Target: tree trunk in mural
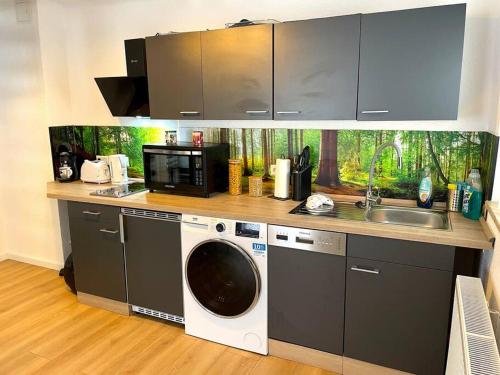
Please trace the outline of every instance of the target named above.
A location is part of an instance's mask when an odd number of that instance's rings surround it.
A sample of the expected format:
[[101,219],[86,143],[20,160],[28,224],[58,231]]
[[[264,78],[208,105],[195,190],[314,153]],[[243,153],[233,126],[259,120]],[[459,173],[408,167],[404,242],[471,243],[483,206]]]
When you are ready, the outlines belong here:
[[356,131],[356,158],[357,168],[360,169],[361,163],[361,133],[360,131]]
[[303,152],[302,151],[304,147],[304,131],[305,130],[301,129],[299,131],[299,139],[300,137],[299,144],[299,152]]
[[264,171],[263,175],[263,179],[269,179],[269,164],[270,166],[269,159],[269,152],[267,136],[267,130],[265,129],[261,129],[261,143],[262,147],[263,163],[263,167]]
[[250,143],[251,161],[251,165],[252,171],[255,171],[255,164],[254,145],[254,132],[252,128],[250,131]]
[[291,159],[293,158],[293,130],[289,129],[287,130],[288,146],[288,158]]
[[268,133],[268,137],[269,149],[270,149],[269,154],[270,164],[272,164],[274,159],[275,148],[274,135],[274,129],[269,129]]
[[242,152],[243,166],[243,175],[245,176],[249,176],[250,172],[248,166],[247,144],[247,137],[246,130],[244,127],[241,131]]
[[297,155],[299,152],[299,130],[297,129],[295,129],[294,136],[294,148],[293,155]]
[[440,179],[446,184],[448,184],[448,180],[445,176],[443,172],[440,164],[435,153],[431,139],[430,131],[426,131],[427,144],[428,144],[430,154],[433,161],[435,165]]
[[471,145],[471,135],[472,134],[468,133],[466,139],[467,144],[465,164],[464,167],[463,179],[466,180],[468,176],[468,173],[470,169],[471,161],[470,163]]
[[[378,160],[377,175],[379,177],[382,175],[383,171],[382,157],[381,159],[381,156]],[[380,146],[382,145],[384,141],[383,136],[383,131],[379,131],[379,140],[378,145]]]
[[320,157],[318,174],[315,183],[322,186],[333,187],[341,185],[339,174],[338,161],[337,157],[338,135],[338,130],[321,130],[321,136]]
[[121,132],[121,127],[115,127],[117,128],[113,129],[113,135],[115,140],[116,152],[117,154],[121,154],[122,152]]
[[99,135],[99,128],[100,127],[96,126],[94,127],[93,128],[93,141],[95,149],[95,154],[98,155],[100,154],[100,150]]
[[220,143],[228,143],[229,139],[228,133],[228,129],[226,128],[220,128],[219,131],[219,137]]

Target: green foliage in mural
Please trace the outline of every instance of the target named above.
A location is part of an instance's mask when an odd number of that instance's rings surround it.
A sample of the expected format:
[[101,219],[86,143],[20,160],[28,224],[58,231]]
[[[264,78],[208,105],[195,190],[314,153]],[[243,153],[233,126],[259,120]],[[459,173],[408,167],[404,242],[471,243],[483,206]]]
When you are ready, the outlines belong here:
[[[371,161],[376,149],[382,144],[400,138],[403,151],[403,168],[399,171],[393,147],[385,149],[375,167],[375,185],[379,187],[383,196],[396,198],[415,199],[418,185],[426,166],[431,167],[433,180],[436,187],[436,200],[446,200],[447,182],[464,180],[472,167],[480,168],[484,186],[490,186],[492,179],[491,164],[495,157],[495,137],[488,133],[478,132],[378,131],[346,130],[266,129],[234,129],[200,128],[204,133],[205,142],[229,142],[231,158],[241,158],[245,175],[261,175],[268,179],[270,167],[279,157],[293,158],[308,144],[311,149],[311,162],[313,166],[313,190],[340,194],[363,195],[366,189]],[[129,175],[135,177],[143,176],[142,145],[149,143],[162,143],[164,139],[164,129],[143,127],[103,127],[86,126],[82,127],[51,127],[51,137],[59,139],[59,143],[75,144],[75,151],[87,157],[123,153],[129,156],[130,164]]]
[[[494,147],[494,137],[485,132],[448,132],[402,131],[320,130],[282,129],[211,129],[205,128],[206,140],[218,142],[222,139],[227,139],[231,145],[231,158],[242,158],[246,174],[268,175],[268,164],[272,164],[281,156],[292,158],[306,145],[311,146],[311,158],[313,166],[313,179],[316,183],[314,189],[319,191],[343,194],[360,195],[365,194],[372,157],[376,149],[385,142],[392,142],[398,137],[401,141],[403,152],[403,168],[399,171],[394,149],[388,148],[384,150],[375,167],[375,185],[379,187],[385,197],[416,199],[418,186],[426,166],[430,166],[436,190],[436,200],[445,200],[448,182],[465,180],[471,168],[476,167],[481,168],[483,179],[489,179],[491,157]],[[330,176],[326,183],[318,178],[322,161],[330,163],[328,171],[337,170],[339,179],[338,183]],[[327,161],[320,160],[321,147],[325,148],[324,156]],[[329,133],[330,141],[324,142]]]

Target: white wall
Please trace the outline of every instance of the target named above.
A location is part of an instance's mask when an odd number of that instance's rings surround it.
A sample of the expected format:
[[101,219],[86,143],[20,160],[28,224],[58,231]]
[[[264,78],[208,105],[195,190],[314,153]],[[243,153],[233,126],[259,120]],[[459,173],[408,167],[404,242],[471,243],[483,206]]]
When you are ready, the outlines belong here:
[[[211,0],[39,0],[32,22],[18,24],[15,19],[14,0],[0,0],[0,48],[2,55],[0,62],[1,89],[0,94],[0,158],[9,161],[2,165],[0,176],[0,205],[7,214],[0,216],[0,258],[3,252],[18,259],[26,259],[56,268],[63,261],[56,201],[45,198],[45,182],[52,179],[47,127],[51,125],[70,124],[98,124],[107,125],[126,123],[159,126],[176,126],[176,122],[153,122],[112,118],[93,80],[97,76],[124,75],[126,71],[123,44],[124,39],[153,35],[158,32],[198,30],[208,28],[222,28],[226,22],[233,22],[242,18],[259,19],[273,18],[281,21],[454,3],[458,1],[414,0],[401,1],[387,0],[317,0],[313,1],[293,0]],[[291,126],[355,128],[496,130],[499,123],[491,120],[498,116],[498,73],[496,95],[494,80],[498,52],[492,53],[491,45],[498,42],[498,21],[496,28],[492,27],[500,12],[500,2],[496,0],[468,0],[468,5],[459,121],[412,123],[322,122],[309,123],[255,122],[209,122],[202,125],[227,126]],[[183,126],[200,126],[200,123],[182,122]]]
[[56,202],[46,199],[46,181],[52,179],[50,151],[44,101],[36,9],[32,9],[32,21],[20,23],[16,21],[14,1],[0,0],[0,48],[2,55],[0,62],[1,87],[0,92],[0,159],[2,163],[0,178],[0,201],[3,213],[0,217],[0,252],[11,258],[26,260],[55,268],[62,263],[62,255]]
[[[50,65],[44,72],[51,75],[51,82],[63,81],[47,88],[47,96],[54,99],[54,104],[58,103],[62,93],[65,101],[71,101],[67,105],[50,108],[52,116],[49,120],[52,124],[118,124],[120,120],[112,118],[93,80],[94,77],[126,74],[123,39],[153,35],[158,32],[201,30],[207,28],[222,28],[225,23],[237,21],[242,18],[257,19],[275,19],[280,21],[389,10],[456,3],[456,0],[444,1],[421,0],[401,1],[388,0],[328,1],[277,0],[271,1],[217,0],[208,2],[199,0],[176,1],[168,0],[144,0],[72,1],[39,0],[43,66]],[[307,122],[227,121],[206,121],[201,124],[195,121],[183,121],[181,126],[217,126],[334,128],[450,130],[477,130],[496,131],[496,125],[492,120],[492,109],[488,107],[493,88],[490,76],[493,68],[491,19],[500,16],[500,2],[496,0],[469,0],[468,3],[459,116],[457,121],[402,122],[398,123],[390,122],[325,121]],[[67,69],[60,69],[56,66],[63,60],[68,63]],[[62,57],[54,65],[46,63],[54,59],[54,55]],[[43,8],[59,8],[54,12],[45,12]]]

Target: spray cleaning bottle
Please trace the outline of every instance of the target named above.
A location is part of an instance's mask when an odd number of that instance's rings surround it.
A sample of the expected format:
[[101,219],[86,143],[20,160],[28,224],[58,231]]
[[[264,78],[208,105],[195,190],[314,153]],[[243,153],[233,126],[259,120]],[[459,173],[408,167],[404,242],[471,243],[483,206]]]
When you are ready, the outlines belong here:
[[417,203],[418,207],[425,208],[431,208],[433,204],[433,185],[431,175],[431,171],[429,167],[426,167],[424,171],[425,174],[420,183],[418,191]]
[[475,220],[479,220],[481,214],[481,210],[483,195],[483,193],[481,181],[481,177],[478,169],[471,169],[468,179],[467,179],[463,195],[462,212],[464,216],[470,219]]

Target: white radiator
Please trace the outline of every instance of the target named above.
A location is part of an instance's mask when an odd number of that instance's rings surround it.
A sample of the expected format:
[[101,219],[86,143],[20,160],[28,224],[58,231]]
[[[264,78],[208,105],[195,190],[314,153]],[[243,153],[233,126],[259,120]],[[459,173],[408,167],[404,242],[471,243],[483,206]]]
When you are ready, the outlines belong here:
[[489,313],[483,290],[481,279],[462,276],[458,276],[455,290],[453,311],[446,375],[495,375],[500,374],[500,359]]

